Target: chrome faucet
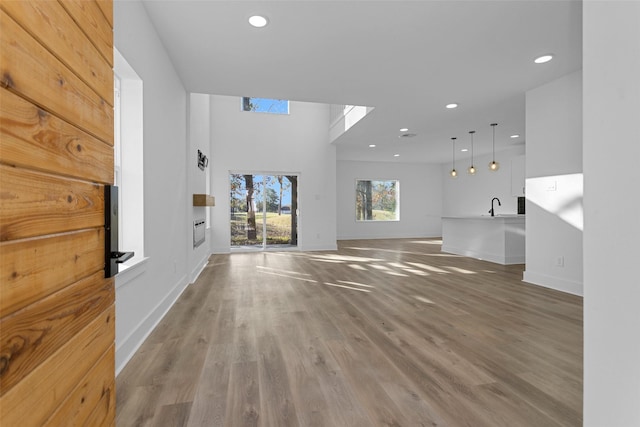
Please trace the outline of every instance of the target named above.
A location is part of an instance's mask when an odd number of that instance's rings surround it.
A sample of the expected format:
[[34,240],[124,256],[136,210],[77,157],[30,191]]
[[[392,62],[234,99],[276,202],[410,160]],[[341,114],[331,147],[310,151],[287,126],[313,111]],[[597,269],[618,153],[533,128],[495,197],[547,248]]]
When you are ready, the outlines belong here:
[[494,214],[494,201],[497,201],[499,206],[501,206],[501,204],[500,200],[496,197],[494,197],[491,201],[491,209],[488,211],[491,215],[492,217],[496,216]]

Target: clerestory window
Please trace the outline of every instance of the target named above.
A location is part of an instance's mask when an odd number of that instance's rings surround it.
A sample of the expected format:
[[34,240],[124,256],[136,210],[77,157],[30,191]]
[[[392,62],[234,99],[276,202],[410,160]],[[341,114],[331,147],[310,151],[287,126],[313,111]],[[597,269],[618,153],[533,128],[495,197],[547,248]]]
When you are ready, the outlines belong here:
[[242,97],[241,100],[241,107],[242,111],[287,115],[289,114],[289,100],[283,100],[264,98]]

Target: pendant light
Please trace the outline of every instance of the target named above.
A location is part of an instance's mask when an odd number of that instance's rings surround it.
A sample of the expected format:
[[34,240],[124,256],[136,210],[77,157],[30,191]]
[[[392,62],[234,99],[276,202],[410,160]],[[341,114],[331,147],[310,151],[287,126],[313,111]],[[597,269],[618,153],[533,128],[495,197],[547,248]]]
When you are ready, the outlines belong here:
[[497,125],[497,123],[492,123],[491,126],[493,129],[493,153],[492,162],[489,163],[489,170],[492,171],[497,171],[499,168],[499,163],[495,161],[495,128]]
[[468,169],[467,170],[470,175],[474,175],[476,173],[476,169],[473,164],[474,154],[473,136],[475,132],[476,131],[468,131],[471,136],[471,163]]
[[456,137],[452,137],[452,156],[452,169],[450,172],[450,174],[452,178],[456,178],[457,176],[457,172],[455,168],[455,140],[457,139]]

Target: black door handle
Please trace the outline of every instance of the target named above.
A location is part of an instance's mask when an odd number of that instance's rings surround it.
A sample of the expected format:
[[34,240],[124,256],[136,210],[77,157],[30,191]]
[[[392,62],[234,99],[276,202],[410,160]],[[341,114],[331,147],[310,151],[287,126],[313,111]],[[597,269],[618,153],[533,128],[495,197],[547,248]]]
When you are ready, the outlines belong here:
[[118,264],[123,263],[134,256],[134,252],[120,252],[118,245],[118,187],[110,185],[105,185],[104,188],[105,234],[105,248],[104,252],[105,262],[105,278],[114,277],[118,272]]
[[130,252],[111,252],[111,258],[117,260],[114,262],[119,263],[123,263],[130,259],[134,256],[134,252]]

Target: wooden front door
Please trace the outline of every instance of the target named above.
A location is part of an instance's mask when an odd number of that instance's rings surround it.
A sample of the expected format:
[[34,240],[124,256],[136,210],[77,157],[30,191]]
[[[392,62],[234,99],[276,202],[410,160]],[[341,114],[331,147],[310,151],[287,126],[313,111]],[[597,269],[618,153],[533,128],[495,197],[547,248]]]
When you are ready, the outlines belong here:
[[0,1],[0,426],[69,425],[115,425],[115,397],[114,343],[115,337],[114,280],[104,278],[104,185],[113,183],[113,10],[111,1],[62,0],[58,1]]

